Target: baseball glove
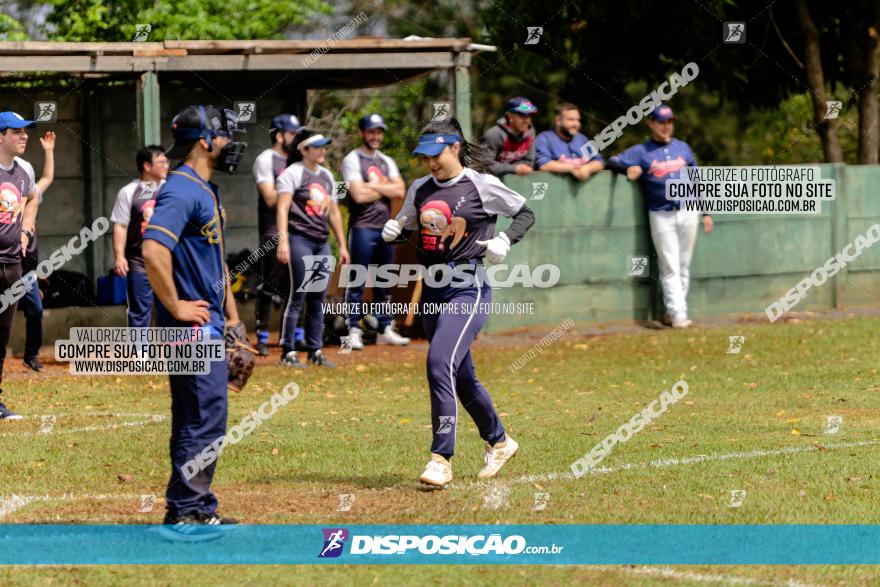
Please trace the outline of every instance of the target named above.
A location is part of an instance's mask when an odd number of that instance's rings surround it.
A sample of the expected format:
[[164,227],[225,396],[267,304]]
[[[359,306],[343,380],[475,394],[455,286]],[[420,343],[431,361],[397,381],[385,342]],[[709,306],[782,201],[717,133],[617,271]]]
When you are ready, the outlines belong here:
[[228,364],[228,388],[236,392],[240,391],[245,385],[253,372],[257,351],[249,345],[246,330],[243,323],[239,321],[233,324],[227,324],[225,331],[225,342]]

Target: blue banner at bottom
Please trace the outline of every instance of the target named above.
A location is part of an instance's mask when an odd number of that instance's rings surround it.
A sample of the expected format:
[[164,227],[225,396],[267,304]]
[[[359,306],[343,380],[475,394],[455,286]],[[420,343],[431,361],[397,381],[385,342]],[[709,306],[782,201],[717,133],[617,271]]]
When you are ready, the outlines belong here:
[[165,526],[139,525],[0,525],[0,564],[58,564],[81,565],[110,564],[563,564],[639,564],[722,564],[726,565],[783,564],[880,564],[880,525],[341,525],[335,526],[311,525]]

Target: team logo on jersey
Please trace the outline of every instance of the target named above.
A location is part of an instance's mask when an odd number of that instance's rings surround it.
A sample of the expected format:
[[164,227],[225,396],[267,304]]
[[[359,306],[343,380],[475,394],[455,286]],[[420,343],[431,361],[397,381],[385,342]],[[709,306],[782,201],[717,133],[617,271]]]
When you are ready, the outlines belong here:
[[657,177],[663,177],[669,174],[678,172],[687,164],[682,156],[679,156],[674,159],[666,161],[653,160],[648,170],[648,174]]
[[141,223],[141,227],[140,231],[142,236],[144,234],[147,226],[154,213],[155,209],[155,200],[150,200],[144,204],[142,211],[143,219]]
[[0,224],[11,224],[15,223],[24,206],[20,190],[12,182],[3,182],[0,186]]
[[335,558],[340,556],[343,552],[344,545],[349,536],[349,530],[342,528],[326,528],[322,530],[324,536],[323,547],[318,556],[320,558]]
[[448,204],[441,200],[430,200],[420,210],[420,222],[422,226],[421,234],[423,251],[444,251],[447,245],[444,241],[451,236],[452,240],[449,248],[455,248],[466,235],[466,222],[464,218],[454,216]]
[[383,184],[389,181],[387,177],[380,168],[376,165],[370,165],[367,169],[367,181],[371,183],[381,183]]
[[438,427],[436,433],[439,434],[447,434],[453,431],[455,423],[455,416],[439,416],[438,421]]
[[305,187],[308,191],[308,199],[306,203],[305,209],[307,216],[322,216],[329,206],[330,200],[327,190],[323,184],[316,182],[312,182]]
[[331,255],[303,255],[303,261],[306,272],[302,283],[297,290],[297,292],[322,292],[326,290],[329,280],[335,269],[336,259]]
[[215,214],[209,222],[200,229],[200,233],[207,238],[210,244],[219,244],[221,240],[220,237],[220,216],[215,209]]

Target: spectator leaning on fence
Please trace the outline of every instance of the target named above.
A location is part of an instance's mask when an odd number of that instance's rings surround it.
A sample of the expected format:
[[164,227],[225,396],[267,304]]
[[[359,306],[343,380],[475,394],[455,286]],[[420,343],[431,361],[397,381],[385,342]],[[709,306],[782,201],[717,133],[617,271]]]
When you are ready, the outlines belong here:
[[[680,209],[680,202],[673,202],[665,199],[665,185],[667,180],[680,178],[681,169],[686,166],[697,166],[692,149],[684,142],[673,138],[675,116],[669,106],[661,104],[652,111],[647,121],[652,135],[648,141],[634,146],[609,159],[607,166],[612,171],[625,174],[630,181],[639,181],[649,210],[649,219],[652,238],[658,257],[664,301],[673,328],[686,328],[692,324],[688,318],[686,301],[689,285],[689,267],[697,235],[698,212]],[[712,217],[703,215],[704,232],[709,235],[713,226]]]
[[556,108],[555,129],[541,132],[535,140],[536,156],[535,166],[537,170],[563,174],[570,174],[578,180],[585,181],[593,174],[604,168],[604,160],[597,152],[588,157],[585,149],[588,139],[579,132],[581,125],[579,108],[569,103],[562,103]]
[[532,123],[532,115],[537,113],[537,109],[527,98],[515,97],[507,102],[505,116],[497,120],[495,125],[485,132],[481,142],[487,158],[491,161],[488,168],[488,172],[498,177],[508,174],[526,175],[532,172],[535,160],[535,135]]

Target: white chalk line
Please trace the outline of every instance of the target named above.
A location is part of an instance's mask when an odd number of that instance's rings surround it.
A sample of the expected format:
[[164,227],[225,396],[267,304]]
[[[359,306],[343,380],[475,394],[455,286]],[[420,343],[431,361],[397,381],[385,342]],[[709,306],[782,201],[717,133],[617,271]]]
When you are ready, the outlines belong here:
[[[822,445],[821,449],[816,444],[791,446],[778,449],[743,451],[697,455],[691,457],[675,458],[663,458],[641,463],[625,463],[611,467],[595,467],[583,476],[608,474],[637,469],[654,468],[658,469],[683,465],[689,465],[707,462],[718,462],[732,460],[757,458],[771,456],[779,456],[824,450],[855,448],[880,445],[880,440],[872,440]],[[475,487],[490,488],[496,484],[512,485],[549,482],[559,480],[575,480],[574,474],[569,471],[522,476],[508,481],[503,479],[473,482],[458,486],[450,486],[457,489],[471,489]]]
[[646,566],[638,566],[634,567],[606,565],[590,565],[583,568],[605,572],[614,572],[666,578],[677,580],[685,580],[698,583],[722,583],[730,585],[744,585],[766,587],[823,587],[820,585],[803,583],[794,579],[768,581],[764,580],[725,574],[710,574],[676,570],[668,567]]
[[[41,429],[37,431],[14,431],[0,432],[0,436],[44,436],[102,431],[115,429],[141,427],[153,423],[163,422],[168,420],[168,416],[159,414],[126,414],[108,414],[104,416],[123,417],[141,416],[147,418],[142,420],[122,422],[121,423],[113,422],[101,425],[96,425],[66,429],[62,428],[56,429],[57,421],[52,423],[51,427],[44,431],[41,423]],[[29,416],[28,419],[36,419],[36,416]],[[52,416],[50,413],[44,416]],[[56,419],[60,416],[54,415]],[[40,416],[42,422],[43,416]]]

